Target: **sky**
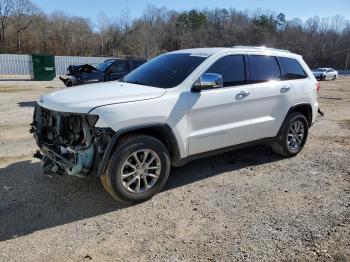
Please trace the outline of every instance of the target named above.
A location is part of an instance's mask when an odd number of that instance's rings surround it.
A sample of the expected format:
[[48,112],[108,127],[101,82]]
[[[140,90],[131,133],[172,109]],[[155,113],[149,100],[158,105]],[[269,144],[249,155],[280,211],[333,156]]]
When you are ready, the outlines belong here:
[[124,12],[128,12],[131,18],[135,18],[141,16],[144,9],[147,5],[154,5],[158,7],[165,7],[168,9],[180,11],[193,9],[212,8],[234,8],[243,11],[253,11],[259,9],[273,11],[277,13],[281,12],[285,14],[287,19],[291,19],[297,17],[304,21],[309,17],[317,15],[321,17],[333,16],[337,14],[341,15],[350,21],[350,0],[334,0],[330,1],[322,0],[259,0],[183,0],[125,0],[123,1],[113,0],[32,0],[38,7],[46,13],[51,13],[55,11],[63,11],[69,15],[75,15],[89,18],[92,22],[96,22],[100,13],[104,13],[108,16],[117,16]]

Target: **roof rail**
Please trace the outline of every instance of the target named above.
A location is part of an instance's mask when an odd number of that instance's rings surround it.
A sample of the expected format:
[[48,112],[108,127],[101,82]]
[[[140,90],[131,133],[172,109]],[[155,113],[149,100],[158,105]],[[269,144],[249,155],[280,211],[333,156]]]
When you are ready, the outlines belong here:
[[273,48],[268,47],[264,46],[232,46],[232,48],[250,49],[255,50],[263,50],[278,51],[292,53],[289,50]]

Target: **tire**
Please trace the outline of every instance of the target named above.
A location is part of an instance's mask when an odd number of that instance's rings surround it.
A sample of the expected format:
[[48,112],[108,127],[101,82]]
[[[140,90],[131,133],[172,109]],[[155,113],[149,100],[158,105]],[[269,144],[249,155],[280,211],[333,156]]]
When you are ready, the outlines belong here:
[[68,87],[72,87],[73,85],[72,81],[68,79],[65,84],[67,88]]
[[334,75],[332,79],[333,81],[336,80],[336,76]]
[[[105,173],[101,177],[102,184],[108,193],[118,201],[127,204],[133,204],[145,201],[151,198],[162,189],[168,178],[170,171],[170,159],[168,151],[164,144],[157,139],[153,137],[145,135],[136,135],[127,137],[117,145],[110,159]],[[148,161],[151,164],[147,165]],[[150,161],[154,158],[153,162]]]
[[[292,157],[296,155],[301,151],[305,144],[307,139],[308,133],[308,122],[305,116],[302,113],[297,112],[289,114],[285,120],[281,128],[280,134],[276,141],[272,145],[272,150],[279,155],[286,157]],[[303,132],[293,132],[298,126],[301,128],[297,130],[303,130]],[[302,139],[300,134],[303,133]],[[295,140],[295,144],[294,142],[293,138]]]

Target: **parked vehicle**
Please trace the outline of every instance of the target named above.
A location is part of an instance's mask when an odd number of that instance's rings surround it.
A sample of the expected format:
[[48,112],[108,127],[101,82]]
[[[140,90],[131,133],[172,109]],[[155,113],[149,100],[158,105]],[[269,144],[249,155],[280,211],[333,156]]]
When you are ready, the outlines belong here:
[[318,68],[311,71],[317,80],[335,80],[338,76],[338,72],[335,70],[331,68]]
[[67,87],[84,84],[98,82],[103,82],[117,80],[124,76],[141,65],[148,60],[142,59],[108,59],[103,62],[95,67],[91,65],[87,64],[81,65],[70,65],[67,69],[67,75],[59,77],[64,83]]
[[35,110],[32,131],[41,150],[35,155],[41,159],[44,172],[82,176],[99,175],[105,188],[115,199],[129,203],[136,203],[148,199],[161,190],[167,180],[171,166],[180,166],[193,159],[210,155],[262,142],[269,143],[276,153],[285,157],[291,157],[297,155],[305,145],[309,129],[315,120],[318,109],[317,95],[319,84],[301,56],[282,50],[252,47],[235,47],[231,48],[211,48],[180,50],[161,55],[144,64],[117,82],[90,85],[56,92],[42,96]]

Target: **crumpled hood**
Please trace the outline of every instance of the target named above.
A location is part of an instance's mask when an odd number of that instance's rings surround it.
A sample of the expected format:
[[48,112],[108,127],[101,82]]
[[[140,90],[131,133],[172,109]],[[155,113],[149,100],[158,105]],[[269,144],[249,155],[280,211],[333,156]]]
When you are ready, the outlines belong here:
[[38,102],[39,105],[51,110],[62,112],[83,113],[87,113],[97,107],[110,104],[114,104],[151,99],[159,97],[165,94],[166,89],[146,86],[115,81],[110,82],[84,85],[65,89],[43,95]]

